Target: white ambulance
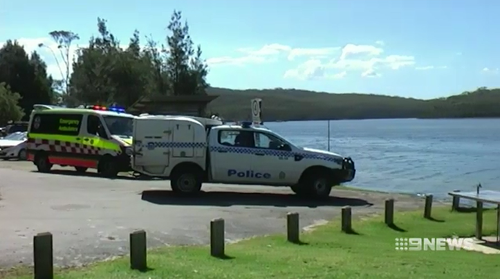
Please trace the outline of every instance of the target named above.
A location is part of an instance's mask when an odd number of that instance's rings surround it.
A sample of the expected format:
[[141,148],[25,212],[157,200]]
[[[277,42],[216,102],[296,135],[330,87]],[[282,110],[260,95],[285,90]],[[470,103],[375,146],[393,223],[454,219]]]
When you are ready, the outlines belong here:
[[133,170],[146,176],[169,178],[173,192],[181,194],[191,194],[199,192],[204,182],[215,183],[278,186],[287,186],[300,195],[319,198],[329,196],[332,186],[353,180],[355,175],[355,166],[351,158],[330,152],[296,146],[271,130],[247,122],[240,125],[225,125],[221,120],[183,116],[142,115],[134,119],[133,130],[133,147],[131,165]]

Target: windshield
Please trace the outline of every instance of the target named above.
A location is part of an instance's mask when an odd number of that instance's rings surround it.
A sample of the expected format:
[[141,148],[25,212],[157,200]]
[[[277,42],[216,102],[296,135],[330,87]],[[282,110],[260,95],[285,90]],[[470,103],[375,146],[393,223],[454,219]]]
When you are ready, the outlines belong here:
[[26,138],[26,133],[22,132],[17,132],[8,135],[0,139],[5,140],[12,140],[16,141],[16,140],[20,141],[24,141]]
[[106,116],[103,116],[106,125],[108,129],[112,136],[113,135],[123,137],[132,137],[133,133],[133,118],[128,116]]

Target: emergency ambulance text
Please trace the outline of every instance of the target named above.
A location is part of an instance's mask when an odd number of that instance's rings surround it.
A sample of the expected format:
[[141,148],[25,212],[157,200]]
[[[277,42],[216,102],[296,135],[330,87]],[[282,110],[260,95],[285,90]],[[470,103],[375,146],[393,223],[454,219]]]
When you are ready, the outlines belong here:
[[59,121],[59,125],[58,129],[59,131],[74,132],[78,132],[80,122],[79,120],[71,119],[60,119]]
[[271,178],[271,174],[267,173],[254,172],[253,170],[239,171],[238,171],[234,169],[229,169],[228,172],[228,176],[232,176],[235,175],[239,177],[254,178],[259,178],[269,179]]

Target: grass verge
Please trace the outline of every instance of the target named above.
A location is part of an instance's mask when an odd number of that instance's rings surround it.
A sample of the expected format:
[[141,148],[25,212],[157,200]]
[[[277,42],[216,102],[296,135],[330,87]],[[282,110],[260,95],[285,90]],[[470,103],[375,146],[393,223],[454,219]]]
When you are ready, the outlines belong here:
[[[384,225],[381,217],[353,221],[353,226],[357,234],[345,234],[340,232],[339,221],[333,222],[301,236],[302,245],[287,243],[282,235],[255,238],[230,245],[226,248],[227,259],[210,258],[208,247],[181,247],[163,248],[148,252],[148,260],[150,270],[146,272],[130,271],[127,257],[108,262],[98,263],[81,269],[63,270],[56,271],[56,278],[82,279],[181,278],[242,278],[323,278],[327,279],[336,278],[462,278],[498,278],[499,255],[489,255],[466,251],[395,251],[395,237],[431,237],[472,236],[475,229],[475,212],[464,213],[452,212],[447,208],[435,208],[433,213],[435,220],[427,220],[422,217],[422,212],[402,212],[395,215],[396,228],[390,228]],[[495,210],[484,211],[484,234],[492,234],[495,230]],[[7,279],[32,278],[26,271],[17,270],[16,273],[4,274],[0,277]]]

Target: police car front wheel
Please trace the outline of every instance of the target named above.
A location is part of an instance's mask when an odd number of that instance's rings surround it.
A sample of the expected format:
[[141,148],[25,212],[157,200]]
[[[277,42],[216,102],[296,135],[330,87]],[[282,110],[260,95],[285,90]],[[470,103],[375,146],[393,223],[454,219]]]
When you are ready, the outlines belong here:
[[312,172],[305,176],[303,180],[301,181],[300,186],[297,186],[298,188],[296,193],[300,195],[304,195],[315,198],[324,198],[329,197],[332,189],[332,185],[329,180],[326,176],[320,173],[316,173]]

